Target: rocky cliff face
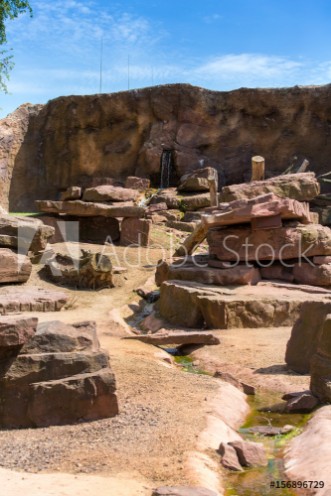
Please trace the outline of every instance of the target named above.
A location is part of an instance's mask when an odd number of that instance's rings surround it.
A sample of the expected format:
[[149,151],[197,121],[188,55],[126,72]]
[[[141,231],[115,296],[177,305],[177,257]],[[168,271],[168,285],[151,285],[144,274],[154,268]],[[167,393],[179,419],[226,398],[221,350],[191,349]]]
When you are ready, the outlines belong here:
[[313,171],[320,173],[330,171],[331,141],[331,85],[320,87],[297,87],[286,89],[242,89],[230,92],[216,92],[186,85],[161,86],[113,94],[60,97],[43,106],[24,105],[0,123],[0,204],[14,211],[34,210],[34,199],[56,199],[60,190],[72,185],[90,185],[93,176],[113,177],[122,181],[129,175],[138,175],[151,178],[153,186],[158,186],[160,181],[160,164],[163,151],[171,151],[174,183],[184,173],[200,167],[211,165],[219,170],[221,182],[231,183],[244,181],[249,177],[251,156],[257,154],[265,156],[268,176],[283,172],[297,158],[298,164],[304,157],[309,160]]

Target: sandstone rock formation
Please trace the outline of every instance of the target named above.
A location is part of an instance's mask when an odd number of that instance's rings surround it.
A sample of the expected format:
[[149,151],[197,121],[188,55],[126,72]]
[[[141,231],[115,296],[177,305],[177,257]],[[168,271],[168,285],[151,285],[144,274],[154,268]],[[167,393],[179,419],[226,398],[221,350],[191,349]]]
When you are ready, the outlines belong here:
[[331,314],[327,314],[323,323],[318,340],[316,353],[312,356],[310,369],[311,375],[310,389],[315,396],[323,403],[330,403],[331,399]]
[[[225,288],[185,281],[168,280],[161,285],[160,299],[157,304],[161,317],[165,319],[174,325],[198,329],[204,327],[211,329],[275,327],[292,325],[297,319],[302,305],[313,298],[317,303],[325,301],[329,304],[330,300],[327,295],[317,294],[313,295],[292,287],[291,289],[279,288],[265,285],[229,287]],[[189,309],[186,313],[183,309]]]
[[301,306],[299,317],[293,327],[290,338],[287,345],[285,360],[290,369],[302,374],[310,372],[311,359],[316,352],[318,348],[320,337],[323,331],[324,322],[326,317],[331,311],[331,301],[308,301]]
[[28,257],[24,255],[17,255],[16,253],[9,249],[0,248],[0,284],[17,282],[20,283],[26,282],[29,278],[32,270],[32,265]]
[[48,240],[54,233],[54,228],[44,225],[42,221],[33,217],[22,217],[2,214],[0,217],[0,247],[20,248],[20,253],[25,252],[27,255],[28,251],[34,253],[38,253],[46,248]]
[[82,421],[114,416],[118,413],[115,378],[109,366],[109,356],[100,347],[97,337],[95,324],[91,322],[78,323],[71,326],[56,322],[44,323],[40,332],[37,328],[37,319],[25,319],[14,317],[1,317],[0,322],[0,392],[1,396],[0,411],[0,426],[7,428],[38,427]]
[[[0,203],[7,209],[9,197],[10,209],[16,211],[32,211],[35,201],[42,197],[56,200],[58,191],[73,185],[90,186],[92,176],[112,177],[123,181],[128,175],[150,178],[154,187],[160,186],[160,164],[163,151],[172,151],[174,171],[178,178],[203,166],[211,166],[217,169],[221,178],[224,174],[228,184],[241,182],[250,177],[250,162],[253,155],[260,154],[266,158],[267,170],[271,176],[281,173],[297,158],[308,158],[312,169],[318,174],[329,171],[330,144],[324,140],[329,131],[329,114],[330,86],[277,89],[244,89],[228,92],[217,92],[179,84],[161,86],[113,94],[60,97],[43,106],[24,105],[0,123],[0,161],[2,170]],[[25,192],[29,183],[29,195]]]
[[50,312],[59,311],[69,302],[69,295],[62,291],[49,290],[37,287],[29,286],[28,292],[25,286],[20,287],[14,286],[6,286],[4,287],[0,287],[0,315],[16,314],[20,312]]
[[250,199],[268,193],[273,193],[279,197],[284,198],[289,198],[303,202],[312,200],[320,193],[320,185],[316,178],[314,173],[301,173],[296,174],[288,174],[279,176],[262,181],[253,181],[248,183],[238,184],[222,187],[221,201],[226,202],[230,202],[236,200]]

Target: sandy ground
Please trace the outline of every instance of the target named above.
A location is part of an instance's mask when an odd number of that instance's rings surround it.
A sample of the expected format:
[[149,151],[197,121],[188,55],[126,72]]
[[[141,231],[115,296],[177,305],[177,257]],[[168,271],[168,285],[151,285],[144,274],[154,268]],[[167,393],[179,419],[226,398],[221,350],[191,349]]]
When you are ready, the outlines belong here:
[[[97,291],[67,291],[71,295],[69,307],[60,313],[36,314],[42,321],[58,319],[69,323],[85,320],[96,320],[102,347],[109,351],[112,367],[116,375],[120,413],[116,418],[69,426],[59,426],[42,429],[7,431],[0,431],[0,467],[1,495],[23,494],[27,496],[93,496],[138,496],[151,495],[151,488],[163,485],[193,484],[197,482],[184,470],[187,454],[195,450],[199,436],[206,426],[206,417],[210,412],[210,404],[218,390],[219,380],[207,375],[190,374],[177,367],[169,365],[160,358],[157,348],[134,341],[121,340],[126,332],[120,317],[122,307],[126,308],[125,316],[139,309],[140,299],[134,291],[154,275],[154,264],[162,257],[162,250],[155,249],[141,264],[140,268],[130,268],[124,287]],[[213,372],[218,369],[230,372],[237,377],[258,387],[267,387],[280,393],[308,388],[308,377],[289,374],[284,367],[285,346],[290,334],[290,328],[246,330],[215,331],[222,338],[219,346],[201,348],[193,353],[200,367]],[[40,279],[36,265],[27,286],[34,285],[51,288],[56,286]],[[129,253],[122,248],[115,248],[119,264],[123,264],[125,256],[137,261],[135,250]],[[95,245],[88,245],[94,252],[100,248]],[[58,252],[62,246],[54,245]],[[152,279],[148,285],[152,289]]]

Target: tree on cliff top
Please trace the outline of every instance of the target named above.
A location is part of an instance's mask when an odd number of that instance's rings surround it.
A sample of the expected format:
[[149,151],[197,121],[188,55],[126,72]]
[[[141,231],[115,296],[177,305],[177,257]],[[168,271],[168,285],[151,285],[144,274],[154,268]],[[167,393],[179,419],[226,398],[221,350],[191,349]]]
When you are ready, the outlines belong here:
[[32,10],[28,1],[18,0],[0,0],[0,91],[7,93],[7,87],[5,81],[9,79],[9,73],[13,66],[13,57],[8,50],[1,48],[1,47],[7,43],[6,29],[5,22],[8,20],[13,20],[23,13],[28,12],[32,15]]

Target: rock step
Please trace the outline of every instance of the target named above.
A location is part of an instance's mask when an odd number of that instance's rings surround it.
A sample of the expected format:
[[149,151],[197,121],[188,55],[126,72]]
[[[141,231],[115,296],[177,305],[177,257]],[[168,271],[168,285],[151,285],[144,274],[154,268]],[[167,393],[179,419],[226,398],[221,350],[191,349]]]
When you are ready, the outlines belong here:
[[12,287],[0,288],[0,315],[12,314],[20,312],[42,312],[57,311],[61,310],[68,301],[69,297],[65,292],[53,291],[37,287],[29,286],[28,291],[26,287]]
[[242,286],[235,288],[223,288],[215,286],[172,280],[161,284],[160,297],[158,304],[161,317],[165,319],[173,325],[198,329],[205,325],[210,329],[250,328],[290,326],[297,320],[300,310],[304,303],[313,299],[318,302],[326,301],[331,303],[330,294],[312,294],[296,289],[290,289],[264,285],[248,286]]
[[181,345],[193,344],[214,345],[220,344],[220,339],[210,333],[206,332],[170,332],[159,332],[152,334],[143,335],[127,336],[122,339],[138,340],[144,343],[155,345],[164,345],[168,344]]
[[35,202],[36,206],[40,212],[48,213],[63,214],[78,216],[93,217],[97,216],[108,217],[130,217],[139,218],[144,217],[146,208],[142,207],[127,205],[115,205],[100,203],[87,202],[79,200],[73,201],[61,201],[39,200]]

